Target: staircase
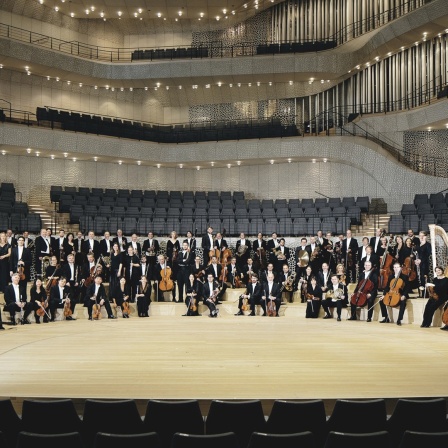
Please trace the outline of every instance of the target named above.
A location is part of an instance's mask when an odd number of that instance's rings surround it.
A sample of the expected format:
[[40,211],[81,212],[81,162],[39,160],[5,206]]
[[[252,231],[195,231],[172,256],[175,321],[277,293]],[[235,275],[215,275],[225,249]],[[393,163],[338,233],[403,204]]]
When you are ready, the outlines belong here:
[[39,203],[28,204],[29,210],[35,213],[39,213],[41,217],[42,224],[42,228],[51,228],[54,234],[58,232],[59,228],[64,228],[66,235],[68,232],[72,232],[76,235],[79,230],[79,224],[69,224],[70,218],[70,213],[60,213],[56,212],[53,203],[49,202],[48,204],[37,204]]
[[371,237],[375,236],[375,232],[377,228],[384,228],[387,232],[390,216],[386,214],[382,214],[370,215],[364,212],[361,216],[362,225],[354,226],[351,227],[352,233],[356,236],[364,236]]

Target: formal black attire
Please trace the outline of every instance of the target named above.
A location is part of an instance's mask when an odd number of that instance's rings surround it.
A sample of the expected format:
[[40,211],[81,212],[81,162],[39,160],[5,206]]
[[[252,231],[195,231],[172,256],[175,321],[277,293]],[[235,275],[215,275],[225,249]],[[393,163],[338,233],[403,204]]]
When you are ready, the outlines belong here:
[[[196,279],[191,283],[189,279],[185,285],[186,289],[186,297],[185,302],[187,307],[187,311],[186,316],[199,316],[199,307],[198,303],[202,298],[202,284]],[[193,298],[195,299],[196,311],[194,311],[190,306],[192,298],[189,294],[193,294]]]
[[67,238],[65,237],[61,239],[59,238],[61,237],[57,237],[52,239],[52,245],[53,253],[57,258],[58,262],[62,263],[66,261],[67,257],[67,253],[65,251],[66,244]]
[[177,265],[178,267],[176,279],[177,278],[178,291],[179,295],[178,300],[179,302],[183,302],[184,290],[184,286],[188,281],[189,273],[190,275],[192,265],[194,261],[194,253],[190,251],[185,251],[181,250],[178,254],[177,259]]
[[252,265],[245,264],[243,267],[241,272],[242,278],[241,277],[242,280],[246,285],[250,283],[251,279],[251,274],[248,273],[250,272],[254,273],[258,275],[258,272],[255,271],[254,263],[252,263]]
[[142,252],[142,248],[140,243],[138,242],[135,243],[135,247],[132,241],[131,241],[127,243],[126,254],[129,247],[133,247],[135,253],[135,251],[136,251],[139,258],[141,257]]
[[440,279],[436,277],[433,280],[434,285],[433,292],[433,296],[429,297],[424,310],[423,319],[421,326],[424,327],[430,327],[432,322],[433,316],[436,310],[445,303],[448,299],[448,278],[444,277]]
[[295,289],[296,291],[295,284],[295,278],[292,282],[291,289],[289,292],[284,286],[283,283],[288,281],[288,278],[292,276],[292,272],[289,271],[285,273],[282,270],[282,272],[278,274],[278,282],[280,285],[281,290],[282,288],[282,292],[285,292],[289,297],[289,302],[292,303],[293,301],[293,297]]
[[[408,277],[400,272],[399,278],[403,280],[404,284],[400,291],[399,290],[400,296],[405,296],[405,300],[400,300],[399,307],[399,313],[397,323],[401,321],[403,318],[407,300],[409,297],[409,284]],[[391,287],[393,287],[395,282],[395,274],[391,274],[388,279],[387,285],[383,292],[384,295],[390,291]],[[386,306],[383,300],[381,300],[380,303],[381,312],[384,319],[389,320]]]
[[137,310],[139,317],[149,317],[148,313],[148,309],[150,305],[151,301],[150,297],[151,295],[151,283],[149,280],[146,285],[145,290],[143,290],[140,283],[137,288],[136,294],[143,294],[143,296],[136,297]]
[[149,280],[155,280],[155,267],[157,263],[157,253],[161,250],[157,239],[146,239],[143,243],[142,252],[146,254],[148,263],[150,267],[149,274]]
[[345,265],[347,266],[346,271],[347,279],[347,283],[352,283],[356,281],[356,259],[358,247],[358,243],[355,238],[351,237],[349,247],[347,247],[347,238],[343,240],[342,245],[342,256],[344,260]]
[[62,274],[66,279],[66,284],[70,289],[70,296],[76,303],[79,301],[79,297],[81,292],[81,274],[80,270],[75,263],[71,265],[68,263],[62,266]]
[[[263,270],[260,274],[259,280],[262,285],[268,282],[267,278],[268,272],[266,269],[264,272]],[[278,274],[273,270],[272,273],[274,276],[274,280],[272,281],[277,282]]]
[[[7,285],[10,280],[10,256],[0,260],[0,292],[4,292]],[[7,255],[8,250],[12,247],[7,243],[0,247],[0,256]]]
[[[56,311],[57,308],[64,308],[65,303],[64,302],[65,297],[69,297],[70,301],[70,308],[73,314],[75,308],[76,302],[74,298],[70,297],[70,289],[66,284],[64,287],[62,293],[62,297],[61,295],[59,285],[57,284],[50,289],[50,296],[49,305],[50,311],[51,321],[55,321]],[[71,318],[67,320],[72,320]]]
[[[27,300],[27,292],[25,287],[18,285],[18,291],[19,297],[16,296],[16,291],[12,283],[7,285],[4,291],[4,296],[5,304],[4,309],[10,313],[11,323],[15,324],[15,313],[20,312],[23,308],[23,321],[26,321],[27,317],[31,312],[33,308],[31,304]],[[17,305],[16,302],[24,302],[25,306],[22,308]]]
[[63,273],[62,267],[59,265],[54,266],[50,265],[46,267],[45,276],[47,279],[51,279],[49,278],[52,277],[52,279],[56,279],[60,278]]
[[88,239],[83,242],[83,252],[87,254],[90,252],[93,252],[95,260],[99,259],[100,253],[100,246],[99,241],[98,241],[94,239],[92,240]]
[[222,281],[220,279],[223,267],[219,264],[215,264],[217,265],[210,264],[206,269],[205,283],[206,281],[207,283],[207,277],[210,272],[214,277],[214,281],[218,283],[220,288],[220,291],[218,295],[218,301],[221,299],[225,292],[227,288],[227,285],[224,278],[224,281]]
[[[305,271],[299,280],[298,282],[299,284],[301,279],[303,281],[300,285],[300,289],[301,303],[305,303],[305,296],[307,289],[308,285],[311,284],[311,279],[314,275],[315,274],[306,275]],[[322,284],[318,285],[322,288]]]
[[183,240],[183,242],[185,242],[189,245],[190,251],[194,254],[195,254],[196,246],[197,248],[196,240],[193,236],[192,238],[188,238]]
[[30,278],[30,273],[32,261],[31,251],[23,246],[21,255],[19,258],[19,246],[17,246],[12,248],[11,252],[11,256],[9,258],[10,265],[10,269],[13,273],[18,272],[18,263],[20,260],[24,262],[24,271],[25,279],[18,282],[21,284],[25,287]]
[[64,249],[65,259],[67,262],[67,258],[69,254],[73,254],[75,257],[75,264],[76,262],[76,253],[74,241],[76,240],[72,240],[71,243],[69,242],[67,238],[66,237],[64,244]]
[[[123,255],[120,251],[116,256],[114,252],[113,251],[110,256],[111,262],[110,268],[109,271],[110,275],[109,280],[109,288],[110,294],[119,283],[118,273],[120,266],[123,262]],[[119,274],[122,275],[123,271]]]
[[204,266],[207,266],[210,259],[209,256],[209,251],[214,247],[214,243],[213,236],[208,233],[202,237],[201,246],[203,250],[203,262]]
[[119,236],[115,237],[114,237],[112,241],[113,244],[117,243],[120,251],[125,253],[127,245],[127,241],[126,237],[122,236],[120,240],[118,237]]
[[[113,242],[111,239],[107,240],[104,238],[99,243],[99,251],[102,256],[110,256],[113,251]],[[109,242],[109,248],[107,242],[107,241]]]
[[[281,295],[280,284],[273,282],[272,285],[269,285],[269,281],[263,284],[260,299],[260,304],[264,312],[265,317],[267,314],[267,308],[266,310],[267,303],[272,296],[272,301],[275,303],[276,315],[279,316],[279,311],[281,304]],[[264,295],[265,299],[262,299]],[[271,291],[268,290],[271,288]]]
[[329,292],[334,294],[335,289],[340,289],[344,292],[342,293],[343,297],[342,299],[336,299],[334,302],[332,298],[326,298],[322,300],[322,306],[327,314],[323,318],[331,318],[330,309],[336,307],[337,311],[338,320],[340,321],[342,308],[347,306],[348,302],[347,293],[347,289],[345,285],[341,283],[335,286],[332,283],[329,289],[325,295],[329,293]]
[[209,309],[210,313],[210,317],[217,317],[218,311],[216,305],[218,302],[218,297],[213,297],[215,290],[220,289],[218,284],[215,280],[211,285],[207,280],[204,284],[202,289],[203,293],[203,302]]
[[[332,273],[329,271],[327,271],[326,276],[323,271],[319,271],[316,277],[317,283],[320,287],[323,293],[324,293],[333,286],[332,285],[331,279]],[[311,284],[308,278],[307,285]]]
[[236,246],[236,254],[237,266],[238,264],[240,270],[242,270],[244,265],[246,265],[248,260],[250,256],[252,245],[250,241],[246,238],[245,238],[243,246],[247,246],[247,248],[243,255],[239,253],[239,249],[242,244],[242,240],[240,239],[237,241]]
[[318,273],[322,266],[320,255],[321,248],[316,243],[313,247],[310,243],[309,245],[307,245],[305,250],[308,252],[309,256],[309,265],[311,266],[312,272],[316,277]]
[[[362,291],[366,291],[366,286],[364,282],[367,277],[373,284],[371,292],[369,292],[370,296],[367,300],[363,307],[368,305],[368,313],[367,320],[370,322],[372,318],[374,310],[373,306],[375,302],[376,297],[378,288],[378,275],[376,271],[372,269],[369,273],[363,272],[359,275],[358,283],[353,293],[357,293],[364,283]],[[357,320],[356,310],[359,306],[356,304],[351,303],[351,298],[349,298],[350,302],[351,312],[351,316],[350,320]]]
[[[133,254],[135,255],[130,255],[126,253],[123,258],[124,275],[126,280],[127,284],[130,285],[131,291],[131,301],[133,302],[134,300],[136,289],[139,283],[141,276],[140,260],[137,254]],[[136,264],[139,266],[132,266]]]
[[269,264],[270,263],[273,263],[275,268],[275,266],[276,256],[273,251],[274,248],[278,248],[279,246],[279,241],[277,238],[274,242],[274,238],[273,240],[272,238],[268,240],[266,244],[266,249],[268,253],[267,255]]
[[[30,294],[30,302],[32,309],[34,313],[36,323],[40,323],[40,317],[37,313],[37,309],[38,310],[42,308],[35,302],[37,301],[41,302],[43,306],[47,298],[47,294],[45,289],[42,285],[38,293],[35,286],[31,287]],[[48,322],[48,316],[44,313],[43,318],[43,322]],[[49,315],[49,306],[45,310]]]
[[[121,308],[122,312],[124,311],[123,303],[125,302],[125,297],[127,297],[126,301],[129,303],[131,302],[131,290],[130,285],[126,283],[124,286],[124,289],[121,288],[121,284],[119,282],[116,287],[113,290],[111,294],[111,299],[115,302],[116,306]],[[124,314],[123,317],[127,317]]]
[[239,267],[237,264],[233,265],[230,262],[227,266],[227,282],[229,282],[230,283],[232,288],[236,288],[235,276],[236,277],[237,277],[241,280],[242,275]]
[[35,240],[35,267],[37,276],[42,274],[42,258],[46,256],[50,256],[51,248],[46,239],[41,236],[37,236]]
[[[282,274],[284,264],[288,265],[288,261],[290,257],[290,249],[287,247],[283,246],[279,246],[278,250],[279,249],[280,249],[275,257],[275,262],[274,267],[278,275]],[[277,257],[281,255],[279,254],[283,254],[285,258],[284,259],[280,259]]]
[[415,256],[412,251],[412,247],[407,247],[404,243],[399,250],[398,245],[396,246],[395,247],[393,251],[393,255],[398,262],[402,265],[403,265],[404,261],[406,258],[411,256],[415,258]]
[[295,270],[297,273],[298,278],[300,278],[304,276],[306,271],[306,268],[308,265],[301,267],[296,263],[299,263],[299,255],[300,251],[306,251],[309,257],[310,253],[308,249],[307,250],[307,245],[304,246],[298,246],[295,251],[295,255],[296,265]]
[[75,256],[75,262],[78,266],[82,266],[86,261],[87,259],[86,254],[84,251],[84,239],[80,239],[76,238],[74,241],[74,249],[76,253]]
[[313,297],[306,297],[306,302],[307,304],[306,309],[306,313],[305,318],[318,318],[319,313],[321,306],[322,291],[321,287],[317,282],[314,289],[310,281],[307,285],[307,295],[311,295]]
[[219,239],[215,239],[213,248],[220,250],[221,251],[227,248],[228,248],[228,246],[227,241],[223,238]]
[[172,292],[173,296],[173,300],[176,301],[176,296],[177,290],[176,284],[179,267],[178,266],[178,256],[180,249],[180,244],[178,240],[173,243],[169,238],[166,244],[166,256],[169,263],[170,263],[173,274],[172,278],[175,284]]
[[[159,286],[160,281],[162,280],[162,276],[165,277],[165,265],[167,269],[170,268],[169,264],[165,264],[162,268],[162,265],[158,264],[157,264],[155,268],[155,275],[157,283],[157,301],[164,301],[164,294],[163,296],[164,291],[161,290]],[[173,280],[173,276],[173,272],[171,269],[171,274],[170,279]],[[173,296],[173,301],[175,296],[173,290],[172,292]],[[172,289],[175,289],[175,285],[174,280],[173,282],[174,288]]]
[[369,244],[372,248],[372,254],[374,253],[378,255],[378,250],[380,249],[381,245],[381,241],[380,237],[375,237],[377,236],[370,238],[370,240]]
[[89,320],[92,318],[92,308],[95,303],[99,304],[102,298],[104,301],[104,306],[106,309],[109,318],[114,318],[110,304],[105,291],[104,285],[100,284],[98,290],[95,301],[90,299],[95,295],[96,288],[96,284],[94,281],[87,289],[85,297],[85,305],[88,309]]
[[[248,299],[252,316],[255,316],[255,306],[261,303],[260,301],[263,289],[261,284],[258,281],[254,284],[250,282],[246,285],[246,289],[243,295],[249,295]],[[243,298],[240,296],[238,306],[239,310],[239,314],[243,314],[242,312]]]
[[205,274],[205,268],[203,264],[199,264],[197,267],[195,262],[194,262],[191,267],[191,272],[200,283],[204,283],[202,282],[206,281]]
[[419,271],[418,279],[420,286],[425,287],[427,279],[429,275],[430,260],[431,254],[431,244],[427,242],[421,245],[416,248],[417,255],[421,262],[419,266],[420,267],[416,267],[418,273]]

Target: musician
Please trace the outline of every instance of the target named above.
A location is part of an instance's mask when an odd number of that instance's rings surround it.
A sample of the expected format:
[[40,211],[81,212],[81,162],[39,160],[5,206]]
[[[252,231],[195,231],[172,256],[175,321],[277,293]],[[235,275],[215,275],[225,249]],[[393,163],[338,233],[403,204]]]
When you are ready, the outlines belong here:
[[293,303],[293,296],[296,289],[295,278],[297,274],[290,272],[288,264],[283,264],[282,273],[278,277],[278,281],[281,286],[282,294],[284,291],[289,298],[289,303]]
[[34,315],[36,324],[40,324],[40,317],[36,312],[44,306],[45,312],[42,319],[44,323],[49,323],[49,316],[47,315],[49,311],[47,297],[47,293],[44,287],[41,279],[38,276],[35,280],[33,285],[30,290],[30,302],[31,306],[34,311]]
[[328,243],[326,247],[326,252],[327,254],[324,260],[328,263],[329,267],[330,270],[335,271],[336,263],[336,255],[334,250],[333,237],[331,232],[327,232],[326,237],[328,241]]
[[316,244],[318,244],[324,248],[324,247],[328,246],[329,242],[327,238],[323,237],[323,233],[322,230],[318,230],[316,234]]
[[298,289],[300,289],[301,303],[304,303],[306,298],[307,287],[310,283],[311,279],[313,276],[311,266],[307,265],[309,266],[306,266],[305,271],[300,278],[298,282]]
[[306,309],[306,313],[305,318],[318,318],[319,313],[321,305],[322,289],[318,283],[315,276],[311,276],[310,280],[306,289],[306,300],[307,304]]
[[352,233],[350,229],[346,231],[346,239],[343,240],[342,247],[342,255],[346,268],[346,274],[348,278],[348,282],[352,283],[356,281],[356,256],[358,248],[358,243],[356,239],[352,237]]
[[11,277],[12,283],[6,286],[4,293],[4,297],[5,303],[4,309],[10,313],[10,319],[12,325],[16,325],[15,314],[17,312],[24,313],[20,320],[21,324],[28,324],[30,323],[27,318],[33,309],[32,305],[27,302],[27,293],[26,288],[19,285],[20,277],[18,273],[14,273]]
[[207,230],[207,234],[202,237],[201,246],[203,250],[203,263],[206,267],[209,263],[209,252],[214,246],[213,228],[208,226]]
[[120,250],[119,246],[117,242],[112,244],[112,251],[110,257],[111,261],[109,269],[109,292],[110,298],[113,291],[117,286],[119,282],[120,277],[122,276],[123,268],[123,255]]
[[384,236],[380,238],[380,242],[381,246],[379,247],[377,251],[377,255],[380,257],[382,257],[386,251],[389,253],[393,252],[393,251],[392,247],[389,246],[387,237]]
[[[419,236],[420,244],[415,246],[416,258],[415,263],[419,285],[424,288],[426,287],[426,282],[429,275],[429,268],[431,253],[432,253],[431,244],[427,242],[427,233],[424,231],[420,231]],[[419,296],[421,296],[421,290],[419,287]]]
[[339,263],[336,267],[336,274],[339,280],[339,282],[345,285],[347,285],[347,280],[346,276],[345,267],[342,263]]
[[142,252],[146,254],[149,266],[150,267],[149,272],[149,278],[153,280],[155,279],[155,268],[157,261],[157,254],[160,250],[159,241],[154,238],[154,234],[150,231],[148,234],[148,238],[143,243]]
[[94,254],[94,259],[98,259],[100,255],[100,250],[99,243],[95,238],[95,234],[93,231],[89,231],[88,234],[88,239],[84,241],[83,246],[83,252],[87,254],[92,253]]
[[373,254],[373,249],[370,245],[366,247],[366,256],[361,259],[359,263],[359,271],[358,280],[362,275],[362,273],[365,269],[365,263],[366,261],[370,261],[372,266],[372,269],[378,271],[380,265],[380,261],[378,255],[374,253]]
[[242,280],[246,285],[250,283],[251,279],[251,276],[255,271],[254,263],[252,258],[248,258],[247,263],[243,266],[241,274],[242,274]]
[[358,247],[356,255],[356,263],[358,266],[358,270],[356,278],[358,279],[359,277],[359,273],[363,273],[363,269],[360,268],[361,260],[366,257],[366,248],[368,247],[369,243],[369,238],[367,237],[363,237],[362,239],[362,243],[360,247]]
[[[378,274],[374,269],[371,261],[364,261],[364,269],[358,279],[358,283],[354,291],[356,294],[362,287],[362,291],[366,292],[366,279],[370,280],[373,284],[371,288],[370,292],[367,293],[367,301],[364,306],[368,305],[368,311],[367,322],[371,322],[373,314],[374,308],[374,302],[377,294],[378,282]],[[347,320],[357,320],[356,310],[359,306],[350,302],[351,312],[351,317]]]
[[263,272],[262,271],[260,280],[262,284],[267,282],[268,281],[267,278],[271,272],[274,277],[274,281],[278,280],[277,279],[277,274],[274,270],[274,266],[273,263],[268,263],[266,271]]
[[[58,279],[58,284],[52,287],[50,291],[49,307],[50,309],[51,322],[55,322],[56,312],[57,308],[64,308],[65,304],[68,303],[73,314],[75,308],[76,302],[73,298],[70,297],[70,288],[66,284],[66,278],[62,276]],[[65,320],[71,321],[76,319],[71,316],[65,316]]]
[[[186,285],[185,284],[186,290],[186,297],[185,301],[187,309],[187,313],[182,316],[200,316],[199,311],[199,307],[198,303],[201,298],[202,294],[201,282],[196,279],[194,274],[190,272]],[[194,303],[190,303],[192,299],[196,299]],[[197,307],[194,311],[193,306]]]
[[187,238],[183,241],[187,243],[191,251],[194,255],[196,248],[196,240],[191,231],[189,229],[186,234]]
[[77,237],[74,241],[74,249],[76,253],[75,258],[75,264],[78,266],[83,266],[86,261],[86,254],[87,253],[83,252],[84,248],[84,237],[82,233],[83,232],[78,231],[77,236]]
[[308,253],[309,257],[309,263],[311,267],[312,271],[315,276],[317,276],[319,270],[322,264],[322,262],[320,259],[320,253],[321,249],[317,243],[316,245],[316,239],[313,235],[310,238],[310,244],[306,246],[306,249]]
[[64,228],[59,230],[59,235],[57,238],[53,238],[52,240],[52,244],[53,254],[55,254],[59,262],[61,263],[65,262],[66,258],[65,250],[66,240]]
[[372,253],[374,253],[378,255],[378,251],[381,246],[381,238],[384,234],[384,230],[380,228],[377,228],[376,231],[375,236],[371,238],[369,244],[372,248]]
[[191,273],[193,274],[195,279],[196,279],[201,283],[203,283],[205,279],[205,271],[204,267],[201,263],[200,257],[197,254],[195,257],[194,263],[191,268]]
[[72,232],[68,232],[66,236],[64,246],[64,251],[66,258],[67,258],[69,254],[71,254],[75,255],[76,253],[74,243],[74,235]]
[[209,317],[214,318],[218,316],[219,310],[216,306],[218,303],[218,296],[220,292],[219,286],[217,282],[216,282],[214,278],[213,273],[209,272],[207,275],[207,282],[204,283],[203,288],[203,303],[208,307],[210,312]]
[[150,297],[151,295],[151,284],[146,275],[142,275],[140,280],[140,284],[138,285],[137,290],[135,297],[135,300],[137,304],[137,309],[139,317],[149,317],[148,311],[151,301]]
[[183,302],[184,290],[184,286],[186,285],[190,273],[194,258],[194,254],[191,251],[188,242],[184,241],[182,244],[182,249],[179,253],[177,257],[177,264],[178,268],[177,275],[178,294],[179,292],[178,302]]
[[24,247],[30,249],[31,251],[34,247],[34,240],[30,238],[29,237],[29,233],[28,231],[24,231],[23,233],[24,241]]
[[345,235],[341,234],[339,235],[338,236],[338,240],[334,245],[334,252],[337,264],[342,263],[343,258],[342,255],[342,245],[344,240],[344,236]]
[[277,233],[273,232],[271,235],[271,239],[269,239],[266,245],[266,249],[268,252],[268,261],[271,263],[275,263],[276,259],[276,256],[274,252],[274,249],[278,248],[279,244],[279,241],[277,237]]
[[[435,266],[435,273],[436,275],[433,281],[434,286],[430,292],[428,289],[429,298],[427,302],[424,310],[423,319],[421,326],[423,328],[429,328],[432,322],[433,316],[436,310],[445,303],[448,299],[448,278],[445,277],[443,267],[439,266]],[[427,283],[427,289],[429,286]],[[445,327],[441,328],[445,330]]]
[[256,253],[259,248],[261,249],[267,250],[267,244],[265,240],[264,241],[263,236],[261,232],[260,231],[257,235],[257,239],[253,242],[252,248],[253,246],[253,251]]
[[24,236],[19,236],[17,240],[17,246],[13,247],[11,251],[11,256],[9,257],[10,267],[10,277],[14,272],[18,272],[18,267],[23,267],[23,274],[25,275],[25,279],[19,281],[20,285],[25,287],[30,278],[30,271],[32,262],[31,251],[23,246],[25,241]]
[[[401,266],[399,262],[395,262],[393,266],[394,273],[389,276],[386,288],[384,289],[383,294],[384,295],[390,291],[390,290],[395,288],[395,284],[398,278],[403,281],[403,286],[399,289],[400,297],[399,313],[397,321],[397,325],[401,326],[401,321],[403,318],[406,307],[406,302],[409,297],[409,286],[408,277],[401,272]],[[380,305],[381,311],[383,318],[379,323],[389,323],[390,321],[389,316],[388,318],[387,308],[382,299]]]
[[61,266],[58,262],[56,255],[53,255],[50,260],[50,262],[49,266],[47,266],[45,273],[45,278],[49,279],[51,276],[52,280],[59,279],[59,278],[62,274],[62,270]]
[[279,246],[277,248],[277,253],[275,261],[275,269],[278,274],[282,274],[281,273],[283,269],[283,265],[286,263],[287,264],[290,257],[290,249],[287,247],[285,247],[285,239],[281,238],[279,242]]
[[[296,265],[296,271],[299,278],[303,277],[305,273],[306,267],[308,265],[309,259],[309,253],[307,247],[307,239],[304,237],[302,237],[300,242],[300,246],[297,247],[295,253],[295,258],[297,262]],[[307,254],[307,258],[303,256]]]
[[398,235],[395,240],[396,244],[393,249],[393,255],[396,260],[397,261],[402,265],[403,265],[405,258],[409,257],[410,256],[414,256],[411,245],[412,241],[410,238],[405,239],[410,242],[408,243],[403,242],[403,237]]
[[111,297],[116,307],[120,307],[122,311],[122,318],[129,318],[129,314],[125,312],[123,303],[127,301],[128,305],[131,301],[131,288],[129,282],[127,282],[125,278],[121,277],[118,283],[114,288],[111,293]]
[[[227,284],[225,282],[225,278],[222,278],[222,272],[223,268],[217,261],[217,257],[213,256],[210,264],[205,271],[207,275],[212,274],[215,282],[219,283],[220,292],[217,297],[217,304],[220,304],[220,300],[224,294],[227,288]],[[204,298],[207,296],[204,292]]]
[[263,284],[262,289],[261,295],[260,304],[264,312],[264,316],[267,316],[267,303],[272,300],[274,306],[276,311],[276,316],[279,317],[279,311],[281,304],[281,292],[280,285],[274,282],[274,275],[271,271],[267,275],[267,282]]
[[103,284],[102,286],[102,279],[100,276],[96,276],[94,281],[87,289],[85,297],[85,305],[88,309],[89,320],[92,320],[92,308],[95,303],[101,306],[105,306],[107,313],[109,319],[115,319],[115,316],[113,315],[109,300],[107,299],[105,289]]
[[214,242],[214,248],[219,250],[222,251],[228,248],[227,242],[226,240],[222,238],[222,234],[218,232],[216,235],[216,238]]
[[42,273],[42,258],[46,256],[50,256],[51,247],[48,242],[46,238],[46,230],[41,228],[40,236],[36,237],[35,244],[35,267],[37,275],[41,275],[46,273]]
[[85,280],[92,275],[93,276],[95,270],[96,264],[95,260],[94,255],[93,253],[89,253],[87,256],[87,262],[83,264],[82,271],[82,280],[86,281]]
[[237,264],[237,260],[236,257],[232,257],[230,262],[227,266],[227,282],[231,283],[231,288],[234,289],[238,286],[237,285],[237,280],[241,280],[241,276],[242,276],[240,269]]
[[330,313],[330,308],[336,307],[337,311],[337,321],[341,321],[341,315],[342,307],[346,307],[348,302],[347,299],[347,289],[345,285],[339,282],[338,276],[335,274],[331,274],[331,284],[326,294],[324,294],[325,299],[322,300],[322,306],[325,312],[323,319],[329,319],[333,317]]
[[135,233],[131,235],[131,241],[127,244],[127,248],[132,247],[134,251],[134,252],[140,259],[142,251],[141,246],[141,245],[138,241],[138,237]]
[[323,293],[325,294],[331,286],[331,273],[329,269],[329,265],[327,263],[323,263],[322,265],[322,269],[318,274],[316,280]]
[[7,285],[10,280],[10,264],[11,248],[10,244],[8,244],[5,232],[0,232],[0,292],[4,292]]
[[113,249],[113,243],[110,237],[110,232],[105,230],[104,234],[104,238],[99,242],[99,250],[101,255],[107,257],[105,256],[110,256]]
[[70,295],[77,304],[81,291],[81,285],[80,270],[76,265],[74,261],[75,259],[74,255],[70,253],[67,257],[67,264],[63,265],[61,272],[66,279],[66,284],[70,290]]
[[140,260],[138,255],[134,251],[133,247],[130,244],[127,249],[127,254],[124,256],[123,261],[124,276],[131,289],[131,301],[133,302],[138,284],[141,276],[140,264]]
[[[155,270],[156,285],[157,293],[157,301],[159,301],[163,302],[164,300],[164,294],[163,296],[164,291],[163,291],[159,288],[159,284],[162,279],[162,275],[164,274],[165,268],[170,268],[168,261],[166,260],[164,255],[160,254],[159,256],[158,254],[158,265],[156,265]],[[171,273],[170,279],[172,280],[173,278],[173,273],[171,269]],[[174,293],[172,291],[173,297],[173,301],[174,299]],[[174,285],[174,290],[175,288],[175,283]]]
[[147,279],[150,279],[149,275],[150,273],[149,266],[146,255],[142,252],[142,255],[140,261],[140,267],[142,277],[143,275],[147,277]]
[[236,241],[236,246],[237,264],[241,272],[243,268],[247,263],[248,258],[249,259],[252,246],[250,240],[246,239],[245,235],[242,231],[240,234],[240,239]]
[[249,301],[251,313],[250,312],[249,316],[255,316],[255,305],[260,304],[261,295],[262,291],[262,285],[258,281],[258,277],[256,273],[252,273],[250,279],[250,283],[248,282],[245,292],[240,296],[238,306],[239,311],[234,315],[243,315],[243,309],[242,311],[243,304],[245,299]]
[[415,246],[417,247],[420,245],[421,241],[421,239],[415,235],[412,229],[408,229],[407,236],[409,238],[410,238],[412,243],[411,246]]
[[117,242],[121,252],[124,253],[126,252],[127,242],[126,236],[125,238],[123,235],[123,233],[121,229],[117,229],[117,235],[114,239],[113,237],[113,243]]
[[6,232],[6,238],[7,242],[11,247],[12,248],[16,246],[17,244],[17,242],[15,238],[11,229],[7,229]]

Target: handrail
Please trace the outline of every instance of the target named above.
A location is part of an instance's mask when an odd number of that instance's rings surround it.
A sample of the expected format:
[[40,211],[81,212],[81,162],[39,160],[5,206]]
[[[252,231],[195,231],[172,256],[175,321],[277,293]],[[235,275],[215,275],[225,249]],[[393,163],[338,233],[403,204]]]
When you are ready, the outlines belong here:
[[221,41],[214,41],[182,46],[181,48],[172,46],[154,47],[131,47],[127,48],[101,47],[77,41],[66,41],[19,28],[8,24],[0,23],[0,36],[24,42],[80,57],[86,59],[113,62],[133,62],[133,52],[151,50],[172,50],[170,54],[164,55],[164,59],[177,59],[175,52],[179,49],[191,49],[204,48],[208,49],[208,55],[203,57],[219,57],[256,56],[258,45],[278,45],[291,43],[315,44],[326,42],[334,42],[340,45],[362,35],[367,32],[380,27],[392,21],[426,5],[435,0],[424,0],[423,5],[412,7],[416,0],[411,0],[406,3],[363,20],[347,25],[332,36],[325,37],[319,42],[314,39],[267,41],[260,42],[250,41],[231,44],[225,44]]

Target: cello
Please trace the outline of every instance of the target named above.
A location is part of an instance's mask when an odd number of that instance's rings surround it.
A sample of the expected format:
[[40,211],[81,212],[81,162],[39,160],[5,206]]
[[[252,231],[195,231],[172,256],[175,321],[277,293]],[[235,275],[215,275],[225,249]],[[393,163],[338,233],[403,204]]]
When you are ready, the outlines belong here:
[[352,294],[350,299],[350,303],[358,307],[364,307],[368,300],[367,295],[373,291],[375,285],[368,277],[359,282],[354,293]]
[[[388,243],[385,249],[384,253],[381,258],[380,268],[379,271],[380,271],[378,289],[383,290],[386,288],[389,275],[391,271],[391,267],[394,261],[394,259],[388,251],[390,244],[390,239],[389,239]],[[392,234],[389,238],[393,238]]]
[[397,307],[400,303],[402,294],[401,291],[404,286],[404,282],[399,276],[391,282],[391,286],[389,291],[384,295],[383,300],[384,305],[391,307]]

